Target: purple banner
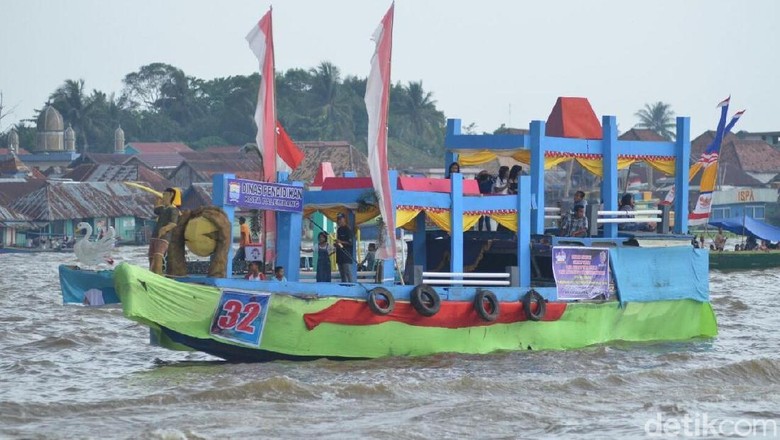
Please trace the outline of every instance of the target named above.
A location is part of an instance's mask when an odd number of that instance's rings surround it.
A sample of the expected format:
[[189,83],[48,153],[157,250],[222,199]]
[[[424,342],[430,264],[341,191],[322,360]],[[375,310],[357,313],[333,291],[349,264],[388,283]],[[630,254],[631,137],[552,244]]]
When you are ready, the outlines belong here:
[[226,204],[237,206],[242,208],[263,210],[293,212],[299,213],[303,211],[303,188],[296,186],[239,179],[228,179],[228,191],[226,195]]
[[576,300],[591,299],[601,295],[608,298],[609,292],[609,250],[602,248],[576,247],[554,246],[552,252],[553,258],[553,272],[556,283],[558,299],[563,300]]

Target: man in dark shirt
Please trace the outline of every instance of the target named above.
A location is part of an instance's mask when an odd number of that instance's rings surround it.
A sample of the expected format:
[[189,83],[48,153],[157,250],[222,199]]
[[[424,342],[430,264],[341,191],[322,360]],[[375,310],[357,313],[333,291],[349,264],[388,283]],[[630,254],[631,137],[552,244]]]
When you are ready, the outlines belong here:
[[353,274],[353,261],[352,257],[353,249],[353,234],[347,223],[346,217],[343,213],[339,213],[337,217],[337,225],[338,223],[337,236],[335,241],[336,251],[336,260],[342,282],[355,282]]
[[163,261],[166,254],[173,230],[176,226],[179,218],[179,211],[176,204],[180,204],[180,195],[178,198],[177,188],[168,188],[163,192],[160,205],[155,207],[154,211],[158,216],[157,221],[153,230],[149,248],[150,271],[159,274],[163,274]]

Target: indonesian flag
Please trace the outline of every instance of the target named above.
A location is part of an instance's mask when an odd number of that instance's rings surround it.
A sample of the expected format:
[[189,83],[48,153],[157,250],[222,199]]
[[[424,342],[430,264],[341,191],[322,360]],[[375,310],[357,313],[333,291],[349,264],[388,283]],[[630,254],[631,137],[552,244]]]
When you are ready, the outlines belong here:
[[272,30],[272,10],[269,10],[251,30],[246,37],[252,51],[258,59],[261,76],[256,109],[254,119],[257,127],[256,144],[263,157],[264,178],[269,181],[276,181],[276,147],[275,143],[276,137],[275,127],[276,123],[275,106],[274,65],[274,54]]
[[706,224],[709,219],[711,209],[712,197],[712,192],[700,192],[694,211],[689,214],[689,225],[699,225]]
[[376,43],[375,50],[371,62],[371,70],[367,80],[365,99],[368,116],[368,161],[373,187],[377,196],[380,211],[385,227],[380,236],[376,257],[380,259],[395,259],[396,254],[395,239],[395,221],[392,200],[392,189],[388,174],[387,147],[387,122],[388,118],[392,44],[392,33],[394,13],[394,6],[392,4],[374,33],[372,39]]
[[[252,51],[258,59],[261,77],[254,119],[257,127],[256,144],[263,157],[264,178],[268,181],[276,181],[276,126],[275,103],[274,70],[274,53],[272,29],[272,9],[271,8],[249,32],[246,38]],[[275,212],[266,210],[264,214],[265,256],[265,261],[270,262],[275,259],[276,225],[276,217]]]
[[292,140],[279,122],[276,122],[277,142],[277,151],[278,157],[277,162],[277,166],[280,171],[290,172],[298,167],[304,159],[304,154]]

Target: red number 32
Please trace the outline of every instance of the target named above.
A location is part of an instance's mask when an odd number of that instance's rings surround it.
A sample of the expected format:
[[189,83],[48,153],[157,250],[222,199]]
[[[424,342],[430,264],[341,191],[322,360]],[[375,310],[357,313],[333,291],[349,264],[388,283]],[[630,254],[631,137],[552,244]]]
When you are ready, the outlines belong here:
[[232,299],[225,302],[222,308],[224,314],[218,318],[217,325],[222,329],[228,330],[235,327],[235,331],[251,334],[255,332],[255,326],[251,323],[260,315],[262,308],[257,302],[251,302],[244,304],[237,300]]

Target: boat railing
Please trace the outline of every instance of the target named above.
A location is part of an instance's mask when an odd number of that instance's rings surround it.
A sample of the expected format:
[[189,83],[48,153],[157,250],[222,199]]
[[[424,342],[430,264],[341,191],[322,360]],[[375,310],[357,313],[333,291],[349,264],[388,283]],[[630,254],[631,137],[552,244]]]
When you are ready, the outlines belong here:
[[453,272],[422,272],[422,284],[431,285],[451,285],[474,286],[510,286],[510,273],[481,273],[461,272],[457,273]]
[[[375,282],[376,278],[376,271],[357,271],[357,280],[361,282]],[[299,282],[316,282],[316,271],[301,271],[299,274]],[[338,271],[334,271],[336,272],[331,272],[331,278],[334,282],[338,282],[340,279],[340,275]]]
[[[659,223],[663,220],[660,216],[663,214],[663,210],[647,210],[625,211],[598,211],[599,217],[596,222],[600,224],[613,223]],[[617,216],[615,217],[601,217],[603,216]],[[653,215],[656,217],[647,217]]]
[[561,208],[559,207],[545,207],[544,210],[545,215],[544,216],[545,220],[556,220],[560,218],[561,212]]

